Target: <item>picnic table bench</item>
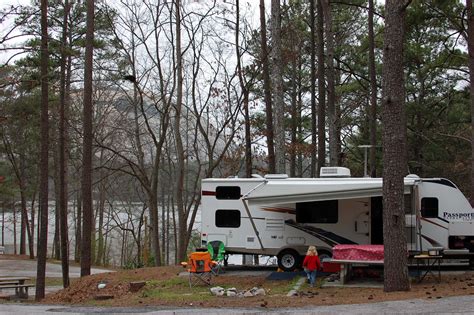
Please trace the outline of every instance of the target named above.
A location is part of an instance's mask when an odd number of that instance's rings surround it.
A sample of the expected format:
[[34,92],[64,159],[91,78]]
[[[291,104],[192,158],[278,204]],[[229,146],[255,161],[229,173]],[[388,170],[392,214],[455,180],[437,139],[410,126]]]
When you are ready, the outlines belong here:
[[15,289],[15,295],[20,298],[28,298],[28,288],[36,286],[33,284],[26,284],[25,282],[31,279],[28,277],[0,277],[0,290],[3,289]]

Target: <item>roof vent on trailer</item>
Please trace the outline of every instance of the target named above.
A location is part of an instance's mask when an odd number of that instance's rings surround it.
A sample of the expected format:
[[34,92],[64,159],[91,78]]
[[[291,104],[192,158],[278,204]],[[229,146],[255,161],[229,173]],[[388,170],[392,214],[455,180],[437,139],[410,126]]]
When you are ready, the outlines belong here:
[[344,167],[321,167],[320,172],[320,177],[323,178],[344,178],[351,177],[351,174],[349,169]]

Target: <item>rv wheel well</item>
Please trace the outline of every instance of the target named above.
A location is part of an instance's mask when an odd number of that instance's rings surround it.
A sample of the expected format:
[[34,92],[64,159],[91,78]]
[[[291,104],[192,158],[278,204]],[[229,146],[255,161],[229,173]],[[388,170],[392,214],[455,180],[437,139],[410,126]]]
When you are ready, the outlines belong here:
[[318,250],[318,255],[322,263],[325,258],[332,258],[332,252],[331,252],[327,250],[321,249],[323,250]]

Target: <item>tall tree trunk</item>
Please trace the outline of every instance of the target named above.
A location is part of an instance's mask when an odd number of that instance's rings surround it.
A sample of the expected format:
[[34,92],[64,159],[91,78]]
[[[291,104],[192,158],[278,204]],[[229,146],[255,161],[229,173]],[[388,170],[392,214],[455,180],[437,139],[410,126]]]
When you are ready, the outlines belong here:
[[[310,84],[311,98],[311,141],[312,145],[311,154],[311,164],[310,177],[316,177],[317,175],[317,132],[317,119],[316,96],[316,53],[316,16],[315,1],[319,0],[310,0],[310,8],[309,12],[310,18],[310,39],[311,71],[311,80]],[[323,45],[320,42],[319,45]]]
[[404,176],[407,170],[406,155],[406,122],[404,102],[405,93],[403,63],[403,43],[404,39],[406,4],[399,0],[386,0],[385,19],[384,48],[383,62],[384,66],[383,73],[383,160],[384,164],[383,177],[383,203],[384,207],[383,216],[384,258],[385,263],[384,274],[384,291],[388,292],[395,291],[405,291],[410,289],[407,265],[404,204]]
[[318,71],[318,171],[316,175],[319,176],[319,171],[321,167],[325,166],[326,150],[326,103],[325,71],[324,52],[324,16],[322,6],[322,0],[318,0],[317,7],[317,42],[318,44],[317,49]]
[[25,255],[26,253],[26,229],[27,213],[21,207],[20,216],[20,255]]
[[[34,218],[33,211],[32,209],[31,226],[28,218],[27,205],[24,188],[21,187],[24,187],[23,180],[21,180],[20,183],[20,193],[21,205],[22,213],[24,213],[25,221],[25,227],[27,232],[29,249],[29,257],[30,259],[34,259],[34,245],[33,228]],[[22,164],[24,163],[19,163]]]
[[275,141],[275,149],[276,171],[278,173],[286,174],[286,158],[285,135],[285,110],[284,97],[283,76],[281,30],[280,0],[271,0],[271,26],[272,48],[271,52],[272,60],[271,66],[272,72],[272,84],[273,108],[275,115],[274,129]]
[[182,111],[183,89],[183,83],[181,41],[181,7],[180,0],[175,0],[176,28],[176,62],[177,80],[176,109],[175,126],[176,150],[177,156],[176,171],[177,175],[176,182],[176,203],[178,214],[178,254],[178,259],[183,260],[186,258],[186,240],[187,222],[185,213],[184,196],[184,177],[185,167],[184,163],[185,159],[184,154],[184,150],[181,135],[181,119]]
[[[59,214],[59,195],[55,193],[55,201],[54,222],[54,232],[53,241],[52,254],[52,258],[56,260],[60,260],[61,256],[60,247],[60,219]],[[55,185],[59,186],[56,180],[54,186]],[[54,191],[57,191],[56,187]]]
[[82,242],[82,198],[79,192],[78,192],[77,196],[76,215],[76,219],[75,240],[75,250],[74,259],[76,263],[80,262],[80,258]]
[[69,274],[68,219],[68,192],[67,163],[67,150],[66,146],[67,140],[67,133],[66,129],[67,123],[67,117],[66,113],[68,104],[69,96],[68,89],[69,83],[68,66],[67,68],[68,55],[66,52],[66,44],[69,30],[68,29],[69,13],[70,9],[69,0],[65,0],[64,5],[63,24],[61,46],[60,82],[60,98],[59,121],[59,199],[61,247],[61,258],[63,285],[64,289],[69,286]]
[[17,230],[16,213],[16,208],[14,204],[13,207],[13,239],[14,251],[14,255],[17,255]]
[[161,249],[159,239],[158,201],[158,174],[160,157],[155,157],[155,158],[155,162],[154,169],[157,175],[152,178],[151,190],[148,195],[149,201],[149,210],[151,229],[151,243],[153,251],[155,266],[162,266]]
[[5,206],[2,206],[2,226],[1,233],[2,241],[2,245],[0,246],[5,246]]
[[337,150],[337,121],[335,99],[335,79],[334,56],[334,36],[332,26],[332,16],[330,0],[322,0],[322,7],[324,15],[325,26],[327,46],[327,55],[326,59],[327,67],[327,77],[328,85],[327,90],[328,98],[327,111],[328,109],[329,129],[329,162],[330,166],[336,166],[338,161]]
[[[61,260],[60,243],[60,203],[59,196],[60,198],[59,170],[59,149],[53,151],[53,174],[54,196],[55,200],[54,217],[54,232],[52,252],[52,257],[56,260]],[[53,143],[52,147],[56,147],[56,139],[49,140]],[[55,125],[52,129],[54,128],[56,132],[59,133],[59,129]],[[57,117],[53,117],[53,121],[57,121]],[[60,135],[56,134],[54,135],[57,137]]]
[[[25,255],[26,253],[26,233],[29,232],[28,225],[28,216],[27,212],[26,203],[25,201],[25,205],[22,201],[21,208],[21,218],[20,241],[20,255]],[[20,165],[20,181],[20,187],[24,189],[25,169],[25,164],[23,159],[20,159],[19,163]],[[21,188],[20,192],[20,193],[24,199],[24,191]]]
[[93,51],[94,29],[94,0],[86,0],[86,6],[87,10],[86,17],[86,35],[85,44],[86,48],[85,55],[84,82],[83,122],[83,140],[82,183],[82,193],[83,221],[82,225],[83,231],[82,235],[81,258],[81,277],[90,275],[91,269],[91,260],[92,256],[91,249],[91,242],[92,232],[95,227],[92,226],[93,217],[92,198],[92,146],[93,128],[92,124],[93,106],[92,102],[93,74]]
[[48,101],[48,64],[49,60],[48,47],[48,22],[47,18],[48,6],[48,0],[41,0],[41,90],[41,121],[40,125],[41,133],[40,172],[40,215],[39,236],[37,248],[38,259],[37,260],[37,266],[36,289],[35,300],[40,302],[45,296],[45,275],[46,269],[47,247],[48,225],[48,162],[49,140]]
[[[97,245],[97,254],[95,258],[96,265],[100,265],[102,263],[104,254],[105,247],[104,242],[104,232],[103,234],[104,220],[105,205],[106,197],[106,189],[107,179],[103,171],[100,177],[101,179],[100,185],[98,207],[97,211],[98,219],[98,224],[97,231],[98,235],[97,240],[98,238]],[[101,156],[101,160],[104,158]]]
[[[337,161],[336,165],[342,166],[344,161],[344,157],[342,153],[342,141],[341,137],[342,123],[342,118],[341,101],[341,96],[335,94],[335,127],[336,149],[335,155]],[[335,73],[335,85],[336,87],[341,85],[341,70],[336,70]],[[340,69],[341,69],[339,60],[336,65],[336,69]],[[338,59],[340,58],[335,57]]]
[[[164,258],[168,256],[166,242],[167,228],[165,214],[166,204],[166,200],[165,185],[160,185],[161,195],[162,218],[161,241],[162,246],[161,249],[162,255],[161,255],[163,262],[164,265],[168,265],[168,262],[164,262],[167,260]],[[160,171],[161,175],[161,179],[164,183],[164,173],[161,169]],[[163,166],[165,162],[165,161],[163,157],[162,158],[161,162]],[[145,243],[146,241],[146,236],[145,238]],[[146,219],[145,217],[145,221],[146,223]]]
[[[302,72],[303,64],[301,60],[299,63],[299,68],[300,74],[298,79],[299,81],[298,85],[299,87],[298,95],[297,118],[297,128],[298,142],[299,144],[303,143],[303,124],[302,115],[303,101],[303,97],[302,80],[303,78],[301,74]],[[303,171],[303,162],[304,158],[303,153],[300,149],[297,156],[297,176],[302,177],[304,176]]]
[[265,124],[266,122],[266,132],[268,155],[268,173],[276,173],[276,163],[275,158],[274,137],[272,99],[270,72],[269,68],[267,40],[265,9],[265,4],[264,0],[260,0],[260,27],[261,55],[262,71],[264,90],[264,97],[266,117]]
[[469,64],[470,92],[471,124],[471,188],[471,192],[470,199],[471,205],[474,205],[474,19],[472,7],[472,0],[466,0],[467,17],[468,21],[467,22],[468,26],[467,35],[468,48]]
[[237,69],[241,91],[243,98],[244,119],[245,135],[245,169],[246,177],[250,179],[252,172],[252,159],[251,144],[250,125],[249,102],[249,92],[245,82],[244,81],[244,75],[241,63],[241,57],[239,37],[240,31],[240,4],[239,0],[236,0],[236,26],[235,39],[236,47]]
[[[297,128],[298,118],[297,114],[298,100],[298,87],[299,81],[297,78],[293,78],[291,96],[291,143],[289,147],[290,171],[290,177],[296,177],[296,155],[298,151]],[[299,70],[297,65],[298,61],[296,57],[292,62],[293,73],[297,74]]]
[[370,113],[369,118],[370,140],[370,148],[369,161],[370,177],[376,177],[376,135],[377,103],[377,84],[376,80],[375,57],[375,39],[373,22],[374,8],[374,0],[369,0],[368,19],[368,39],[369,45],[368,64],[369,68],[370,92]]

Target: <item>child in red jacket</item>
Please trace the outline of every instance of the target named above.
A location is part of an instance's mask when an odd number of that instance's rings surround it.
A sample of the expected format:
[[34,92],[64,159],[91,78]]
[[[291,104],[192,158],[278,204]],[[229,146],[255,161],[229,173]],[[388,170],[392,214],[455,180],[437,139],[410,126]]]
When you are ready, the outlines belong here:
[[306,273],[311,287],[315,287],[314,286],[316,280],[316,276],[317,270],[321,269],[321,265],[316,248],[315,246],[310,246],[304,259],[303,264],[304,269]]

